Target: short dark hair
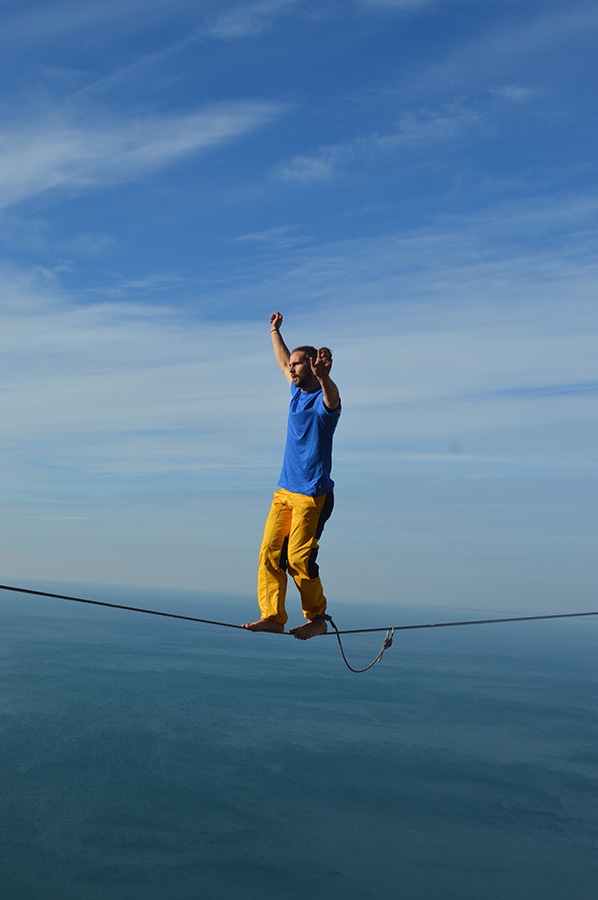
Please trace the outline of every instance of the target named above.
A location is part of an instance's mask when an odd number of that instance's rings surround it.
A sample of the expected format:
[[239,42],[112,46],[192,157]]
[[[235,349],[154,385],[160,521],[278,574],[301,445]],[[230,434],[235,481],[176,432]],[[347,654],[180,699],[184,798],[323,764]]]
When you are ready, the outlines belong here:
[[318,352],[316,348],[310,345],[305,345],[295,348],[291,353],[300,352],[304,355],[304,360],[311,359],[309,358],[316,360]]

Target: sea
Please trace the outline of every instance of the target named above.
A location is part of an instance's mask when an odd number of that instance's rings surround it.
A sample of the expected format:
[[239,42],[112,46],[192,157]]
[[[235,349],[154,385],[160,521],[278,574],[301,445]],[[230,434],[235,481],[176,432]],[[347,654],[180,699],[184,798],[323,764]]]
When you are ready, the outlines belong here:
[[[333,635],[302,643],[287,636],[260,634],[0,591],[0,898],[6,900],[374,900],[594,900],[598,895],[598,618],[501,624],[398,632],[381,662],[362,675],[346,669]],[[241,622],[255,616],[254,598],[93,585],[27,583],[28,587],[230,622]],[[341,629],[470,619],[518,612],[378,605],[335,603],[330,610]],[[378,653],[383,633],[347,636],[344,649],[352,666],[363,667]],[[298,600],[290,595],[288,607],[299,624]]]

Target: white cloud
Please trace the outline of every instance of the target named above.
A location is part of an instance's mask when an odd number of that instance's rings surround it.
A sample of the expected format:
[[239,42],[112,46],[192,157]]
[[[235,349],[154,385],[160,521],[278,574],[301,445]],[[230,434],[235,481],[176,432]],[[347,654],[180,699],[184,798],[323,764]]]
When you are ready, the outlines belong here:
[[323,181],[328,180],[336,174],[339,165],[352,159],[357,155],[355,149],[348,143],[333,145],[320,148],[313,154],[299,154],[274,169],[274,177],[282,181],[304,183]]
[[491,92],[507,100],[517,103],[524,102],[533,97],[536,92],[528,87],[511,84],[505,84],[493,89],[492,87]]
[[[32,279],[4,277],[1,318],[4,337],[10,348],[2,355],[0,404],[6,428],[3,450],[6,476],[9,456],[17,468],[26,464],[69,471],[69,480],[76,474],[169,472],[226,468],[239,463],[246,452],[248,465],[254,465],[259,454],[252,455],[251,446],[264,443],[264,423],[252,424],[250,384],[240,381],[244,369],[258,380],[264,359],[262,342],[255,340],[256,328],[193,322],[169,309],[115,302],[72,307],[55,291]],[[257,361],[247,347],[260,347]],[[238,438],[242,434],[246,445],[241,455]]]
[[166,291],[171,291],[175,288],[179,288],[184,280],[182,276],[176,273],[154,273],[141,277],[126,279],[117,282],[114,286],[98,288],[93,292],[96,296],[100,294],[105,298],[122,298],[132,295],[136,297],[152,295]]
[[289,225],[285,225],[258,232],[246,233],[235,240],[240,243],[253,243],[264,246],[271,246],[277,248],[288,248],[306,244],[311,242],[311,238],[297,233],[296,229]]
[[13,46],[38,42],[49,43],[57,39],[71,39],[78,33],[84,33],[87,39],[97,36],[103,29],[112,31],[117,30],[122,34],[132,30],[139,31],[140,23],[151,25],[167,16],[182,15],[187,11],[191,14],[196,13],[198,5],[211,6],[206,0],[128,0],[124,3],[117,0],[43,0],[43,2],[31,3],[13,13],[8,12],[3,19],[0,34],[0,42]]
[[139,178],[182,157],[237,138],[254,130],[282,113],[281,105],[248,101],[215,105],[191,114],[139,116],[127,119],[97,118],[90,121],[68,120],[59,116],[47,117],[45,121],[20,125],[6,130],[0,138],[0,207],[8,206],[40,192],[56,189],[75,190]]
[[297,0],[262,0],[262,2],[240,5],[229,10],[215,18],[208,27],[205,32],[208,36],[223,40],[231,40],[260,34],[278,17],[287,13],[297,6]]
[[434,3],[445,2],[445,0],[358,0],[358,5],[366,9],[378,8],[383,9],[413,10]]
[[[583,3],[564,12],[550,9],[518,19],[508,20],[508,24],[489,28],[476,39],[465,44],[457,43],[454,49],[411,82],[403,85],[403,90],[416,96],[440,91],[441,93],[484,88],[491,90],[497,86],[500,94],[502,80],[512,78],[514,72],[524,72],[526,78],[533,71],[534,88],[530,93],[532,99],[541,94],[535,81],[542,69],[535,65],[540,54],[564,52],[573,41],[579,38],[580,33],[591,33],[598,24],[598,14],[591,4]],[[523,99],[519,88],[515,86],[518,96],[511,95],[510,99]]]
[[368,135],[320,147],[312,153],[298,154],[273,169],[273,177],[282,181],[306,184],[312,182],[328,181],[354,162],[370,158],[374,160],[381,154],[395,153],[404,147],[431,146],[459,138],[474,127],[484,127],[486,113],[453,104],[449,109],[408,111],[399,117],[396,129],[384,134],[373,132]]
[[[290,245],[267,232],[244,236],[250,243],[266,243],[269,254],[280,253],[264,276],[258,264],[253,283],[236,289],[212,286],[210,300],[263,310],[263,322],[209,322],[172,308],[118,302],[71,306],[51,273],[5,274],[1,288],[4,349],[0,365],[4,455],[22,467],[24,459],[53,461],[79,472],[261,471],[277,467],[282,440],[286,388],[272,363],[267,332],[268,313],[284,299],[285,335],[292,345],[309,341],[331,345],[347,409],[342,430],[346,462],[367,452],[383,459],[410,451],[404,444],[442,434],[446,445],[454,433],[483,434],[509,429],[559,428],[595,418],[596,268],[591,235],[582,228],[596,207],[588,200],[542,207],[515,204],[408,234],[338,242],[318,247]],[[155,273],[129,290],[159,288],[165,275]],[[561,228],[558,254],[547,244],[546,230]],[[535,235],[536,249],[518,250],[520,234]],[[255,419],[255,390],[260,394],[260,416]],[[577,451],[571,445],[564,456],[573,459]],[[587,455],[589,444],[579,444],[579,453]]]

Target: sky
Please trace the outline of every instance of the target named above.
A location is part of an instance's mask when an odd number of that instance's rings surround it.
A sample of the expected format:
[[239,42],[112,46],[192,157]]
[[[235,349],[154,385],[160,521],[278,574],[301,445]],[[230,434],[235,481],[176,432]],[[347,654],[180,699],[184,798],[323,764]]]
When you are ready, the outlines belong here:
[[240,3],[206,0],[0,0],[0,250],[2,580],[143,585],[252,595],[262,526],[280,472],[289,390],[272,357],[269,314],[281,310],[286,343],[331,346],[344,409],[335,440],[336,509],[325,533],[319,560],[329,600],[529,612],[579,611],[596,607],[597,469],[597,290],[596,5],[585,0],[270,0]]

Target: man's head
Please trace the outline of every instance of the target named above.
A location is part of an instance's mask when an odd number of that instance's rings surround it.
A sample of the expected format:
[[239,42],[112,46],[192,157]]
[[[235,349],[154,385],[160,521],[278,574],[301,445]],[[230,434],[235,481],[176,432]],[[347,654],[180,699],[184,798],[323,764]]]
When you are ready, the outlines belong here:
[[311,365],[311,359],[315,363],[317,356],[317,350],[313,346],[305,345],[294,349],[290,354],[289,365],[290,372],[294,385],[304,390],[313,390],[320,386],[312,370]]
[[316,366],[319,352],[327,359],[331,361],[332,357],[331,351],[324,347],[319,351],[314,347],[310,345],[305,345],[294,349],[290,354],[289,365],[290,372],[294,385],[305,391],[310,391],[317,390],[320,385],[320,383],[311,365]]

